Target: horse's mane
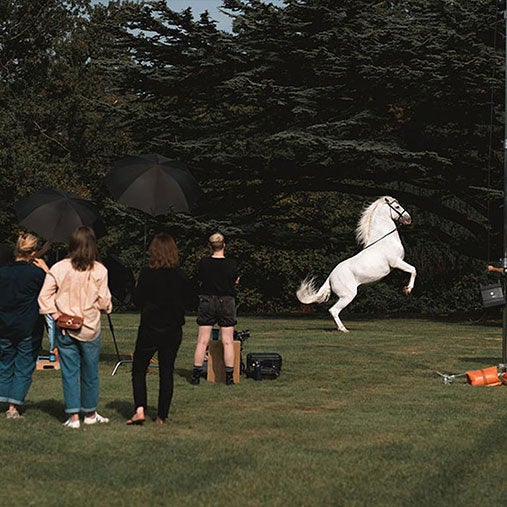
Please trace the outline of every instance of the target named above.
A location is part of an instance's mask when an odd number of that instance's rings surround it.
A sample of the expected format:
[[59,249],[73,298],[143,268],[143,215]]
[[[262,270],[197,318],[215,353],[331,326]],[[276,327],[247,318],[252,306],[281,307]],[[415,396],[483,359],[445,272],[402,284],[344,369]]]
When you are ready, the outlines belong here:
[[393,200],[393,198],[389,196],[382,196],[372,203],[368,205],[366,205],[358,222],[358,225],[356,229],[356,240],[360,246],[366,246],[369,242],[370,230],[373,217],[379,206],[385,203],[386,199]]

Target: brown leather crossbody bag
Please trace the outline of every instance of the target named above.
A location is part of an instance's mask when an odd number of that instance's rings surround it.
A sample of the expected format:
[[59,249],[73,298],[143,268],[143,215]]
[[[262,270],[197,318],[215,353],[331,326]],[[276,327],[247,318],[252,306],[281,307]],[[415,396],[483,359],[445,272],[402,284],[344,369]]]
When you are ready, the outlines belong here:
[[61,314],[57,320],[56,323],[59,328],[64,329],[77,330],[81,328],[83,324],[84,318],[80,316],[74,316],[66,314]]
[[[63,313],[62,312],[56,322],[56,324],[60,329],[79,330],[82,326],[84,321],[84,317],[80,316],[71,315]],[[88,285],[90,282],[90,274],[89,272],[86,283],[87,291],[88,293]],[[80,307],[82,306],[80,300]]]

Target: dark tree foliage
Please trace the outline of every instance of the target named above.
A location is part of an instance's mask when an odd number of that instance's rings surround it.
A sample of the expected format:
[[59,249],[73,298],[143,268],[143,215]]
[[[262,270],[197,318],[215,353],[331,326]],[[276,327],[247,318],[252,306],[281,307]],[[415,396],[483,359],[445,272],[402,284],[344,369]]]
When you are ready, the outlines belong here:
[[466,3],[438,0],[387,2],[319,0],[288,0],[284,9],[258,1],[224,0],[224,6],[234,17],[234,34],[220,32],[206,15],[195,21],[189,10],[175,14],[163,1],[119,7],[125,22],[117,25],[118,48],[131,57],[115,69],[125,94],[134,94],[135,115],[129,114],[137,145],[170,152],[191,161],[209,191],[210,209],[229,217],[237,211],[234,221],[253,231],[259,216],[267,223],[282,219],[277,202],[294,192],[307,191],[348,193],[366,197],[393,193],[406,203],[439,218],[436,233],[428,222],[428,230],[444,238],[455,250],[485,256],[483,246],[498,203],[491,204],[485,187],[500,188],[501,103],[495,103],[501,96],[502,41],[494,26],[502,27],[496,3],[484,0]]
[[[0,167],[2,208],[0,224],[4,237],[16,229],[12,203],[44,185],[69,189],[98,201],[109,230],[102,247],[123,255],[137,269],[143,262],[144,225],[149,235],[162,228],[175,232],[190,271],[197,261],[207,234],[217,227],[234,239],[229,245],[244,267],[241,288],[244,308],[275,311],[295,307],[294,287],[309,272],[324,277],[340,259],[355,254],[354,228],[363,204],[383,194],[393,194],[415,217],[415,227],[402,232],[409,259],[420,273],[412,302],[403,304],[395,292],[404,282],[398,274],[355,302],[357,310],[406,308],[415,311],[435,311],[458,299],[465,285],[471,288],[480,278],[474,259],[500,255],[502,164],[503,17],[493,1],[457,2],[450,0],[286,0],[283,8],[258,0],[223,0],[223,9],[233,17],[233,33],[222,32],[206,12],[197,19],[189,9],[175,13],[167,1],[116,1],[92,7],[89,0],[0,1]],[[153,151],[188,162],[206,195],[195,215],[152,218],[113,204],[101,182],[110,162],[127,154]]]
[[111,93],[111,87],[98,72],[93,62],[98,52],[103,56],[105,33],[96,29],[99,19],[105,16],[106,10],[99,7],[92,10],[87,0],[66,1],[46,0],[41,2],[18,0],[1,2],[0,15],[0,105],[2,112],[0,123],[0,176],[2,181],[0,198],[4,204],[0,220],[3,237],[16,231],[16,223],[12,206],[15,201],[45,186],[70,190],[86,198],[100,198],[100,177],[108,167],[104,165],[113,153],[123,152],[129,143],[129,137],[118,128],[119,117],[111,115],[116,99]]

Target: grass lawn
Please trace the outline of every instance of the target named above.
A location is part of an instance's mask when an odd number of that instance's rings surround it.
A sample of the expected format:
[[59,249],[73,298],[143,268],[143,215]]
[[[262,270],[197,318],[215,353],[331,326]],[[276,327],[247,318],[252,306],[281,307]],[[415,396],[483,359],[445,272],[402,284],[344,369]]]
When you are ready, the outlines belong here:
[[[250,329],[251,337],[245,344],[245,352],[279,352],[283,358],[282,376],[275,381],[243,379],[237,387],[203,382],[198,387],[188,384],[196,333],[194,318],[189,317],[177,364],[175,394],[168,425],[159,427],[149,420],[143,427],[127,427],[124,422],[132,412],[130,366],[121,366],[115,376],[110,376],[116,360],[107,321],[103,322],[100,413],[111,418],[111,424],[74,430],[63,428],[64,414],[59,371],[36,371],[22,420],[0,419],[0,492],[3,505],[171,506],[228,505],[263,506],[356,506],[507,506],[507,387],[472,387],[460,382],[445,386],[434,371],[457,373],[498,364],[501,357],[501,325],[441,322],[426,320],[346,320],[351,334],[338,334],[330,318],[241,318],[237,329]],[[138,315],[112,315],[121,352],[133,351]],[[149,375],[149,414],[154,417],[157,394],[157,372]]]

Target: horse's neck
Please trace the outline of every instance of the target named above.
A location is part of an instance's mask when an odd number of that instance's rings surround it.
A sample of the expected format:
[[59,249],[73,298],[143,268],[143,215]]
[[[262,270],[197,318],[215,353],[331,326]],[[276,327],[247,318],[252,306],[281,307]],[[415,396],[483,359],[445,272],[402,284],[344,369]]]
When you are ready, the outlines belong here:
[[400,238],[396,229],[396,225],[393,220],[387,217],[383,216],[374,216],[372,220],[369,235],[369,244],[387,235],[391,236],[394,238]]

